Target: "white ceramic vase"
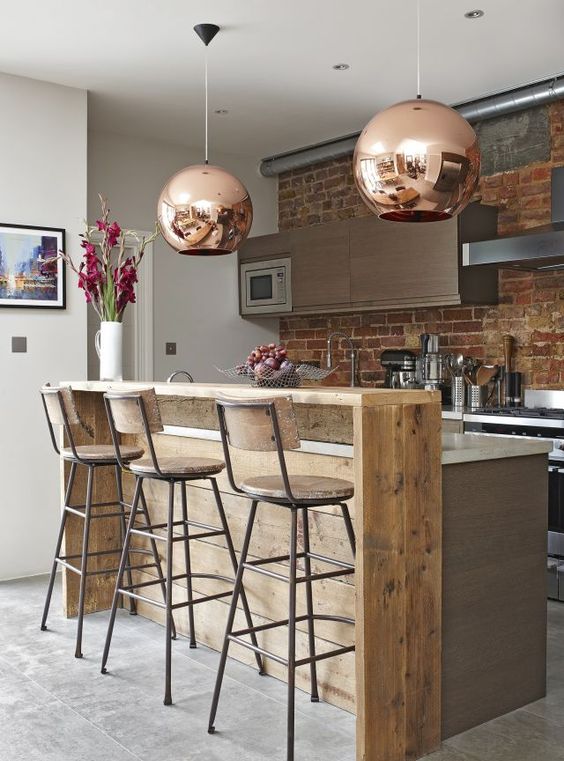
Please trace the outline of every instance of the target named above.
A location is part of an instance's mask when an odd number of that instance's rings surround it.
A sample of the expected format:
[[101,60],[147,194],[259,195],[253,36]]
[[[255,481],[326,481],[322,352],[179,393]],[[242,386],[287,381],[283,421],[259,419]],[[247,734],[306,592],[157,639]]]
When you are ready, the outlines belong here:
[[123,339],[123,325],[121,322],[109,321],[102,321],[100,325],[100,330],[96,333],[95,344],[97,353],[100,360],[100,380],[109,381],[123,381],[123,355],[122,351]]

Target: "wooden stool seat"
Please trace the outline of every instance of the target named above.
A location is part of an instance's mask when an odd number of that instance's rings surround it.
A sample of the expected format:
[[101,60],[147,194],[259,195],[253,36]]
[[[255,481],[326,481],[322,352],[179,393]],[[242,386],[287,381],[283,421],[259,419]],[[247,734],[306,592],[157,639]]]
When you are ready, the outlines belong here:
[[[347,499],[354,495],[354,484],[343,479],[328,477],[300,475],[288,475],[292,494],[299,501],[306,500]],[[281,475],[267,475],[244,479],[239,487],[250,496],[257,496],[284,500],[286,496],[286,489]]]
[[[79,445],[74,448],[80,459],[87,462],[107,462],[112,464],[117,462],[114,445]],[[122,446],[121,450],[122,460],[129,461],[142,457],[144,450],[133,446]],[[67,460],[74,460],[75,456],[71,448],[63,448],[60,455]]]
[[[210,458],[194,457],[183,457],[165,456],[159,458],[159,467],[164,478],[182,476],[195,477],[212,475],[221,472],[225,466],[222,461]],[[130,468],[133,473],[157,476],[152,458],[142,458],[131,463]],[[124,446],[120,449],[123,453]]]

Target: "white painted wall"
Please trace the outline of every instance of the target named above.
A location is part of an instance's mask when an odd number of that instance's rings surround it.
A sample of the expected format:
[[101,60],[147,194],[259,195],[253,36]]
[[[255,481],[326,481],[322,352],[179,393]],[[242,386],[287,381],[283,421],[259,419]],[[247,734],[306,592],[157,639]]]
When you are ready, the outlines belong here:
[[[71,276],[67,271],[67,310],[27,309],[0,309],[0,349],[1,361],[0,384],[0,520],[0,579],[30,575],[46,571],[51,565],[59,518],[59,464],[50,442],[38,389],[46,381],[56,382],[63,378],[80,379],[86,377],[86,305]],[[66,230],[67,252],[78,255],[78,238],[86,213],[87,133],[87,92],[0,73],[0,102],[3,108],[0,123],[0,218],[2,222],[58,227]],[[11,336],[28,336],[28,353],[11,354]]]
[[[278,320],[273,318],[253,320],[241,319],[238,314],[237,255],[207,258],[179,256],[160,238],[156,243],[154,261],[154,334],[155,344],[154,379],[163,380],[173,371],[180,368],[188,369],[197,381],[212,382],[221,379],[214,366],[230,367],[244,358],[255,344],[276,340],[278,336]],[[163,142],[92,131],[89,135],[88,168],[88,211],[90,220],[95,220],[99,209],[98,192],[109,199],[113,216],[124,226],[132,229],[151,230],[154,224],[157,200],[162,187],[170,175],[184,166],[202,161],[201,151]],[[239,177],[247,186],[254,205],[254,220],[251,236],[277,231],[277,180],[262,178],[257,169],[258,159],[211,153],[210,162],[223,165]],[[89,352],[89,375],[95,378],[98,371],[96,357]],[[177,342],[177,356],[165,356],[166,341]],[[91,332],[96,329],[92,324],[97,318],[90,313]],[[150,264],[146,258],[141,266]]]

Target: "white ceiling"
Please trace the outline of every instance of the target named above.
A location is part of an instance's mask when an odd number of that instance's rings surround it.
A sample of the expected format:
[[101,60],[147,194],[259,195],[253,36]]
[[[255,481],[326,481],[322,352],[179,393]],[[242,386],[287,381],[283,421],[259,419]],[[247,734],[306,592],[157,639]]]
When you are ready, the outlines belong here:
[[[359,130],[379,108],[415,95],[415,0],[401,3],[388,0],[216,0],[207,2],[172,0],[1,0],[2,40],[0,47],[0,71],[89,89],[92,128],[153,138],[194,146],[203,145],[203,46],[191,28],[198,22],[215,22],[223,29],[210,46],[210,109],[229,108],[228,116],[210,115],[211,161],[214,147],[222,152],[266,156]],[[564,72],[562,39],[564,12],[563,0],[537,0],[528,3],[511,0],[422,0],[422,95],[453,104]],[[485,17],[471,22],[463,17],[464,12],[477,7],[485,10]],[[343,61],[351,65],[348,71],[336,72],[330,66]]]

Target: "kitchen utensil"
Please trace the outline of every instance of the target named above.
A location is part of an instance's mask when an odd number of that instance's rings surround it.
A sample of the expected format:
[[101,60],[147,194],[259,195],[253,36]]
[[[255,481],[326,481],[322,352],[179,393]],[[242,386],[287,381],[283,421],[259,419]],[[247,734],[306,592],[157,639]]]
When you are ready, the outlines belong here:
[[505,392],[506,404],[512,407],[521,405],[522,399],[521,397],[522,373],[513,371],[515,372],[507,372],[505,380]]
[[482,365],[476,369],[476,384],[480,386],[484,386],[489,384],[493,380],[497,374],[499,368],[498,365]]
[[514,346],[514,336],[507,334],[503,336],[503,345],[504,357],[506,372],[508,373],[512,371],[512,366]]

